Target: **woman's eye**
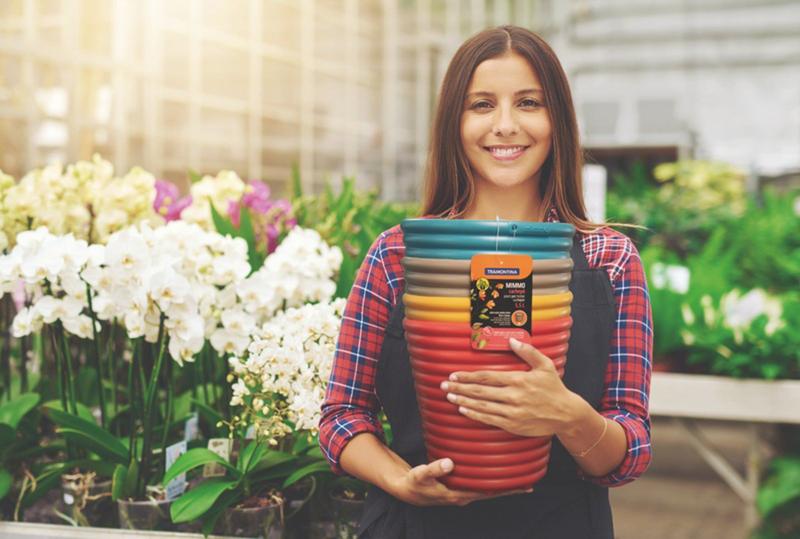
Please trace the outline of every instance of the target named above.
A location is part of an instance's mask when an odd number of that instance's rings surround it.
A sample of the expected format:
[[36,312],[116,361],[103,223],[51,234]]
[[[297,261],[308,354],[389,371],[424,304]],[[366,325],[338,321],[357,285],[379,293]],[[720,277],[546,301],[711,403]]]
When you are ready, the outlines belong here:
[[487,101],[480,101],[475,103],[470,107],[473,109],[486,109],[491,107],[491,103]]
[[541,105],[542,104],[535,100],[530,98],[526,98],[526,99],[521,100],[520,105],[527,108],[535,108],[541,106]]

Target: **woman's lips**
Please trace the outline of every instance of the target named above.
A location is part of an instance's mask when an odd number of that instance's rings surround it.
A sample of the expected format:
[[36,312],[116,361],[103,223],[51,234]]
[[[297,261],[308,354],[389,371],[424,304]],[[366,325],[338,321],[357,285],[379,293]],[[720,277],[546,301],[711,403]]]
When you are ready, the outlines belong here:
[[529,146],[500,146],[486,147],[485,149],[491,154],[494,159],[501,161],[512,161],[521,156],[528,147]]

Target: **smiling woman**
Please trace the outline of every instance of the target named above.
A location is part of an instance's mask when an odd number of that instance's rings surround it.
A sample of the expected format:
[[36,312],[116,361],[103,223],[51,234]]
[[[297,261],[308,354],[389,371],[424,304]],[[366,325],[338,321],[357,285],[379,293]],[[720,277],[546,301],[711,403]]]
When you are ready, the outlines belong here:
[[[587,219],[581,188],[581,153],[574,110],[567,78],[554,52],[540,37],[523,28],[507,26],[482,31],[465,42],[454,55],[443,80],[433,127],[425,181],[423,217],[385,231],[377,238],[360,269],[346,306],[320,424],[320,443],[335,472],[353,475],[373,484],[360,525],[359,538],[467,538],[612,539],[613,528],[607,487],[629,483],[644,472],[651,458],[648,409],[652,328],[647,286],[638,253],[627,236]],[[452,345],[459,335],[470,335],[466,282],[452,277],[465,269],[476,251],[509,252],[513,243],[500,242],[500,228],[525,245],[534,261],[533,334],[523,342],[508,341],[514,354],[489,356],[487,352]],[[526,451],[512,452],[486,470],[488,453],[479,451],[509,439],[523,448],[542,439],[551,455],[545,464]],[[456,451],[450,438],[429,427],[431,423],[461,431],[471,450]],[[391,446],[385,445],[379,414],[383,409],[394,434]],[[436,227],[470,231],[448,236]],[[486,476],[505,479],[490,485],[482,481]],[[485,433],[493,439],[475,440],[473,432]],[[489,361],[482,370],[475,370],[476,361]]]

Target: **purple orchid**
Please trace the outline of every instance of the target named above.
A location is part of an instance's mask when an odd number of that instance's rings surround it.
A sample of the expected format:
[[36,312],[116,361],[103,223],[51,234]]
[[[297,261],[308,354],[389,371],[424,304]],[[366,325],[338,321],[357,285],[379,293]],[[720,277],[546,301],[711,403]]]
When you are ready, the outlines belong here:
[[181,213],[185,208],[191,205],[192,201],[191,194],[181,198],[179,190],[175,184],[164,180],[156,180],[155,186],[156,192],[156,196],[153,205],[154,210],[168,222],[180,219]]

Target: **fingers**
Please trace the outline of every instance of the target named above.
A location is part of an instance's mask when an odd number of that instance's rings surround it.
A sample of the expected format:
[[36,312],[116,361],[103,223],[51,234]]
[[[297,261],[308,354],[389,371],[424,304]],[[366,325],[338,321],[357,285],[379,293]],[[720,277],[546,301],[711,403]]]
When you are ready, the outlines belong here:
[[534,368],[540,368],[545,369],[547,368],[554,369],[551,359],[546,356],[533,346],[519,341],[510,337],[509,342],[512,351]]
[[464,406],[459,406],[458,411],[465,416],[480,422],[507,430],[505,426],[508,426],[508,418],[490,413],[480,412]]
[[484,401],[491,401],[499,403],[513,403],[518,401],[518,396],[513,388],[507,387],[500,389],[475,383],[467,383],[448,381],[440,383],[440,388],[444,391],[477,399]]
[[459,371],[451,374],[449,378],[450,381],[457,381],[467,383],[481,384],[491,386],[500,386],[498,387],[513,385],[517,380],[520,373],[525,371],[514,372],[502,371]]
[[461,394],[448,393],[446,398],[450,402],[469,409],[495,415],[503,417],[508,417],[509,407],[504,404],[488,401],[472,399]]
[[446,475],[453,470],[453,461],[448,458],[444,458],[432,462],[428,464],[419,465],[411,470],[412,477],[418,482],[422,482],[426,480],[436,479]]

